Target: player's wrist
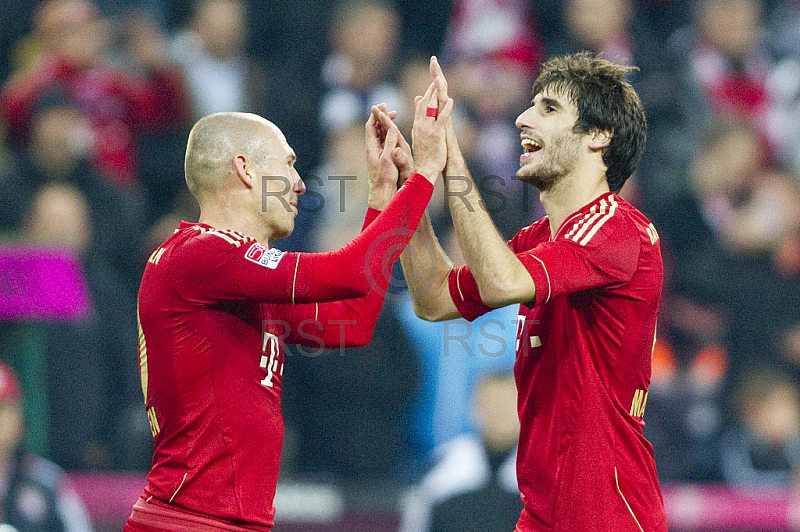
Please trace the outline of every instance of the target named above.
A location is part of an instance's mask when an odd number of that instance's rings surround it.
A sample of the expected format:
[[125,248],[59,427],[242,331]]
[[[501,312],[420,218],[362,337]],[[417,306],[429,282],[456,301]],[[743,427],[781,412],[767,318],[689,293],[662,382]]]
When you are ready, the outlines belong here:
[[370,187],[370,190],[368,200],[368,207],[378,210],[384,210],[393,197],[397,190],[397,186],[394,182],[390,184],[383,184]]
[[421,165],[415,167],[412,172],[412,174],[419,174],[426,178],[430,183],[435,183],[441,172],[441,167],[437,166],[429,165]]

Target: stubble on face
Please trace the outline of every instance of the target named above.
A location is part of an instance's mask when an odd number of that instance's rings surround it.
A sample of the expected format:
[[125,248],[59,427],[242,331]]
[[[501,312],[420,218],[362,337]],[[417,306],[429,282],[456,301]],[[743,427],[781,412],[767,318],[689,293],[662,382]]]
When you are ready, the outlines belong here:
[[572,131],[563,131],[547,139],[542,158],[524,165],[517,171],[517,176],[520,181],[533,185],[541,192],[546,192],[550,190],[574,170],[579,155],[580,145],[580,134]]

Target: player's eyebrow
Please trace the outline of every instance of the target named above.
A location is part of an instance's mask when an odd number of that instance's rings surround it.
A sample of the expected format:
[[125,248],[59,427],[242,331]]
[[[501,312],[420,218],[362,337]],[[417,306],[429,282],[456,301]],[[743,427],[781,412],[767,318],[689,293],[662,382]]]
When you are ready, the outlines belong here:
[[540,101],[541,105],[547,107],[551,106],[560,111],[563,107],[558,100],[552,98],[546,97],[542,97]]

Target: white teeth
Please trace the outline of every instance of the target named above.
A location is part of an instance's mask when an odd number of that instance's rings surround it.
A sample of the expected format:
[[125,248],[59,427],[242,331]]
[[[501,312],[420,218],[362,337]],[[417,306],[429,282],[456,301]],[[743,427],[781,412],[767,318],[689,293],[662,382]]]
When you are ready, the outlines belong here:
[[530,151],[541,148],[541,145],[537,142],[533,140],[528,138],[524,138],[521,142],[522,147]]

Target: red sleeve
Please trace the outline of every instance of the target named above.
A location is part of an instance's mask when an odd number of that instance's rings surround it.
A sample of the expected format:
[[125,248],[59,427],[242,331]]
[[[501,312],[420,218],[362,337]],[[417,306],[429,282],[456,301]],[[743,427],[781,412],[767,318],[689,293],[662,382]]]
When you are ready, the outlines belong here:
[[129,109],[128,115],[131,119],[134,126],[141,129],[159,129],[180,124],[189,118],[190,108],[188,93],[180,70],[176,67],[163,67],[152,71],[146,79],[138,79],[126,76],[119,79],[118,84],[124,93]]
[[252,239],[224,238],[224,231],[210,231],[177,248],[170,257],[172,283],[184,297],[207,303],[243,300],[253,300],[272,303],[304,303],[333,301],[362,297],[374,287],[388,286],[392,266],[414,233],[433,191],[433,185],[423,176],[415,174],[408,179],[385,210],[356,238],[338,251],[325,253],[286,253],[273,248],[268,250]]
[[462,317],[469,321],[473,321],[478,317],[494,309],[495,308],[487,305],[482,301],[477,283],[467,265],[452,269],[448,280],[451,298]]
[[[369,293],[361,298],[330,302],[295,305],[280,305],[275,307],[284,327],[284,342],[313,348],[360,347],[367,345],[371,340],[388,288],[389,279],[382,275]],[[380,212],[374,209],[368,209],[362,232],[376,219]]]
[[[453,270],[448,279],[450,294],[455,305],[462,317],[469,321],[473,321],[478,317],[495,309],[485,304],[480,295],[479,288],[468,266],[464,265]],[[507,242],[508,245],[515,253],[519,244],[518,241],[522,232],[518,232],[512,239]]]
[[554,298],[564,295],[611,285],[630,280],[636,270],[639,257],[641,242],[639,234],[634,224],[621,215],[610,220],[588,240],[578,240],[564,236],[555,241],[545,242],[516,255],[530,273],[536,287],[536,304],[544,304]]
[[13,78],[4,86],[0,95],[0,111],[5,119],[9,124],[15,134],[27,135],[27,129],[33,104],[46,88],[61,79],[71,76],[72,72],[64,63],[54,58],[46,58],[41,63],[30,70]]

